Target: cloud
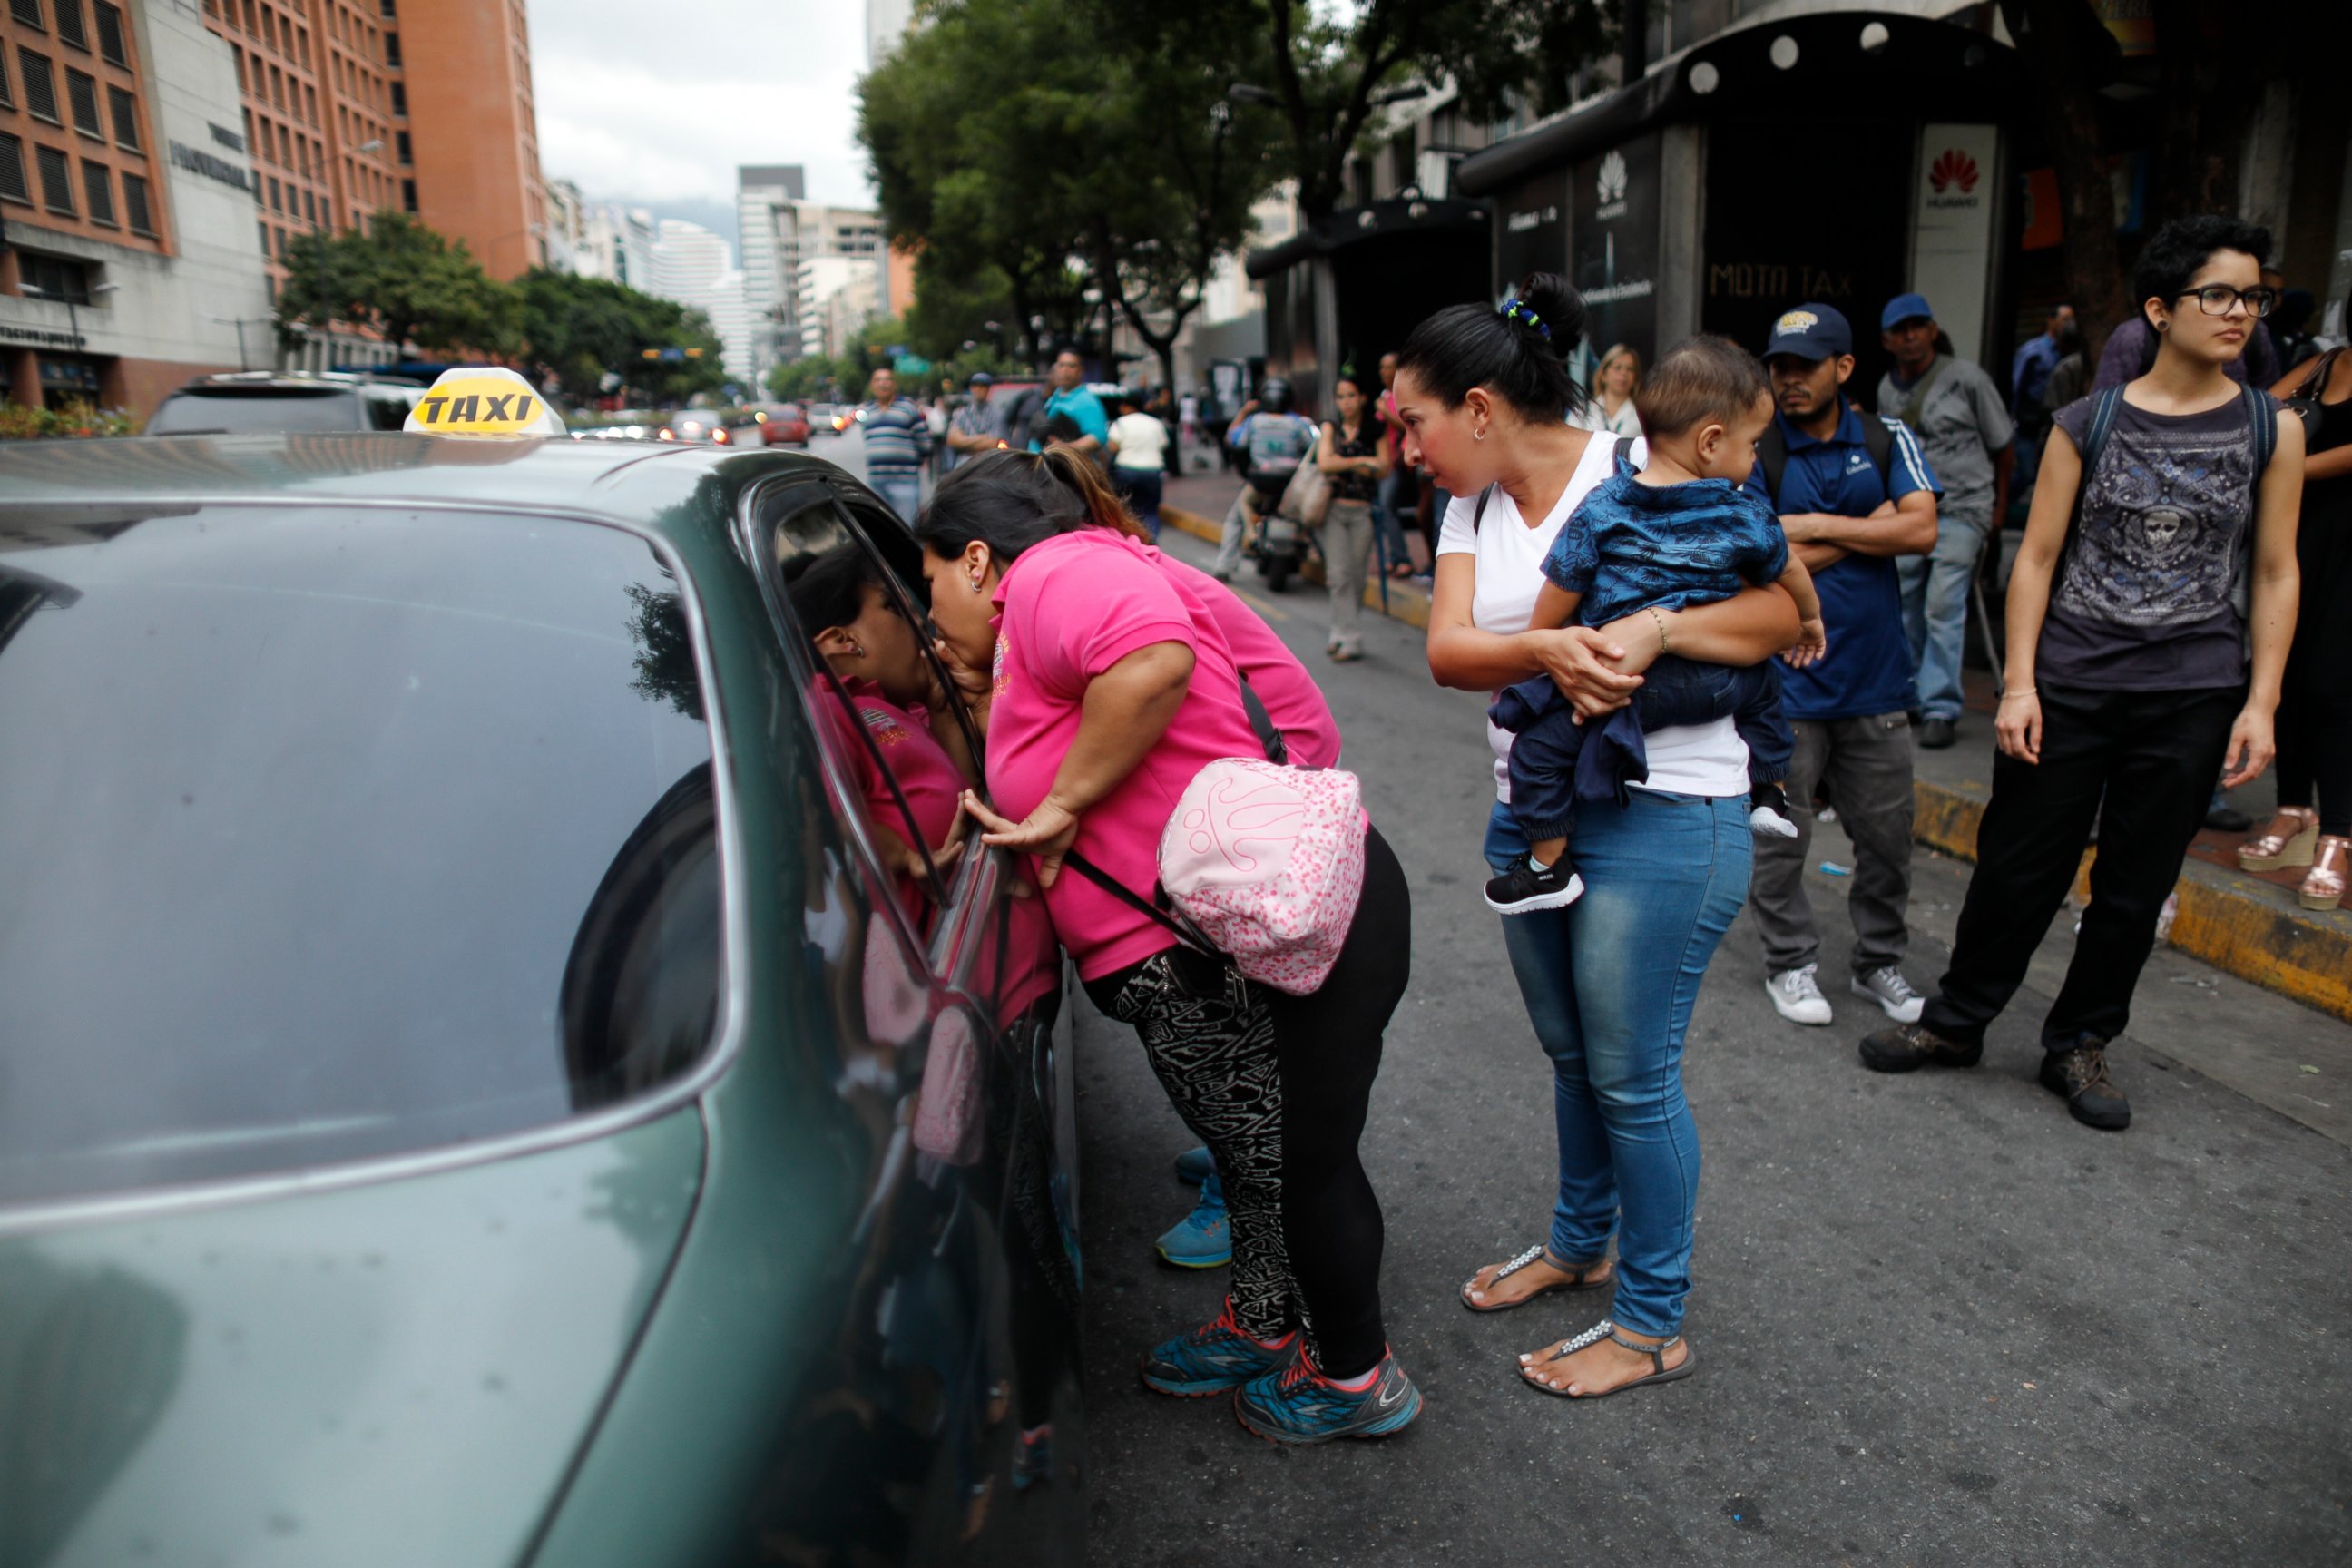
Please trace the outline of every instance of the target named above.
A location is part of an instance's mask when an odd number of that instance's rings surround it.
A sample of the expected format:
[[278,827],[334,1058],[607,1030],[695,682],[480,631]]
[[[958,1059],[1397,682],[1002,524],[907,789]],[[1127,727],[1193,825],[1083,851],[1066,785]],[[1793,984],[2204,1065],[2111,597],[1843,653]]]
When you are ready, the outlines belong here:
[[547,177],[573,179],[592,199],[622,196],[733,200],[739,163],[803,163],[812,198],[862,205],[871,201],[863,153],[855,142],[856,86],[866,62],[863,5],[816,0],[698,0],[690,5],[653,10],[620,0],[530,0],[534,90],[542,168]]

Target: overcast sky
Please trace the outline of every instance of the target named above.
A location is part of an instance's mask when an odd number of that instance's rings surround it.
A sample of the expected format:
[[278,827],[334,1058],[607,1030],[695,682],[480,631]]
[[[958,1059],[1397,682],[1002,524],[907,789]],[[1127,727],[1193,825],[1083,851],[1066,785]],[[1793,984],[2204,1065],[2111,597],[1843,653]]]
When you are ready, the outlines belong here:
[[648,5],[642,0],[529,0],[538,129],[544,175],[574,180],[590,199],[692,209],[705,203],[733,204],[739,163],[802,163],[811,198],[859,205],[870,202],[863,154],[853,139],[856,81],[866,67],[864,0],[694,0],[688,5]]

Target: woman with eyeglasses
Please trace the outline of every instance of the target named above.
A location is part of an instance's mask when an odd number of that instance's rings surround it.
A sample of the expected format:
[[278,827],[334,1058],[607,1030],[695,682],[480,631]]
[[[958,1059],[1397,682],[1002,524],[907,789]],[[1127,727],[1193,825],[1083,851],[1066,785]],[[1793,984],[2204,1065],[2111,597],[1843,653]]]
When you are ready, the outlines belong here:
[[2138,264],[2136,294],[2159,349],[2147,374],[2058,410],[2007,599],[2008,662],[1996,720],[1999,756],[1949,968],[1918,1023],[1885,1028],[1862,1043],[1864,1063],[1879,1071],[1977,1065],[1988,1026],[2011,998],[2073,880],[2095,818],[2105,805],[2088,906],[2064,984],[2042,1026],[2042,1081],[2084,1124],[2113,1131],[2129,1125],[2129,1102],[2112,1079],[2104,1050],[2127,1026],[2131,996],[2219,770],[2229,786],[2257,777],[2273,758],[2273,716],[2297,606],[2296,528],[2305,451],[2303,426],[2260,390],[2228,375],[2275,296],[2259,279],[2269,233],[2234,219],[2203,215],[2169,223],[2149,240]]

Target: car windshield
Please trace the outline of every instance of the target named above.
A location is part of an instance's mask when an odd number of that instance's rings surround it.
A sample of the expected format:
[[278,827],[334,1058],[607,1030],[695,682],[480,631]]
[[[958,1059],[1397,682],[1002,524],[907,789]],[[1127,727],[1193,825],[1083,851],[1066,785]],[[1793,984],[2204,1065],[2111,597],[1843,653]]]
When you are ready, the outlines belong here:
[[143,427],[146,435],[338,431],[368,428],[353,391],[342,388],[247,388],[186,389],[167,398]]
[[709,738],[693,647],[677,586],[645,541],[604,526],[508,516],[359,508],[215,506],[100,520],[0,506],[0,1204],[262,1173],[424,1149],[534,1127],[620,1100],[686,1071],[707,1047],[717,1015],[721,920]]

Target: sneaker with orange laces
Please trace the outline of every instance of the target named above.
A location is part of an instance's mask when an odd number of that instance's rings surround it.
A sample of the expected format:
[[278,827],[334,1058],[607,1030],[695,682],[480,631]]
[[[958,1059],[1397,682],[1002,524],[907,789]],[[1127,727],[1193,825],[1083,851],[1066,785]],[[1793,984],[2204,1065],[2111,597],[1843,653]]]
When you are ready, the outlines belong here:
[[1145,1353],[1139,1365],[1142,1382],[1156,1392],[1181,1396],[1204,1396],[1237,1387],[1288,1365],[1298,1349],[1298,1331],[1295,1329],[1276,1342],[1264,1342],[1247,1333],[1234,1319],[1230,1296],[1217,1317],[1207,1324],[1166,1342]]
[[1400,1431],[1416,1417],[1422,1405],[1419,1392],[1387,1349],[1375,1367],[1358,1377],[1338,1383],[1319,1373],[1303,1346],[1288,1366],[1244,1384],[1235,1394],[1236,1416],[1252,1433],[1274,1442],[1308,1444],[1345,1437],[1376,1437]]

